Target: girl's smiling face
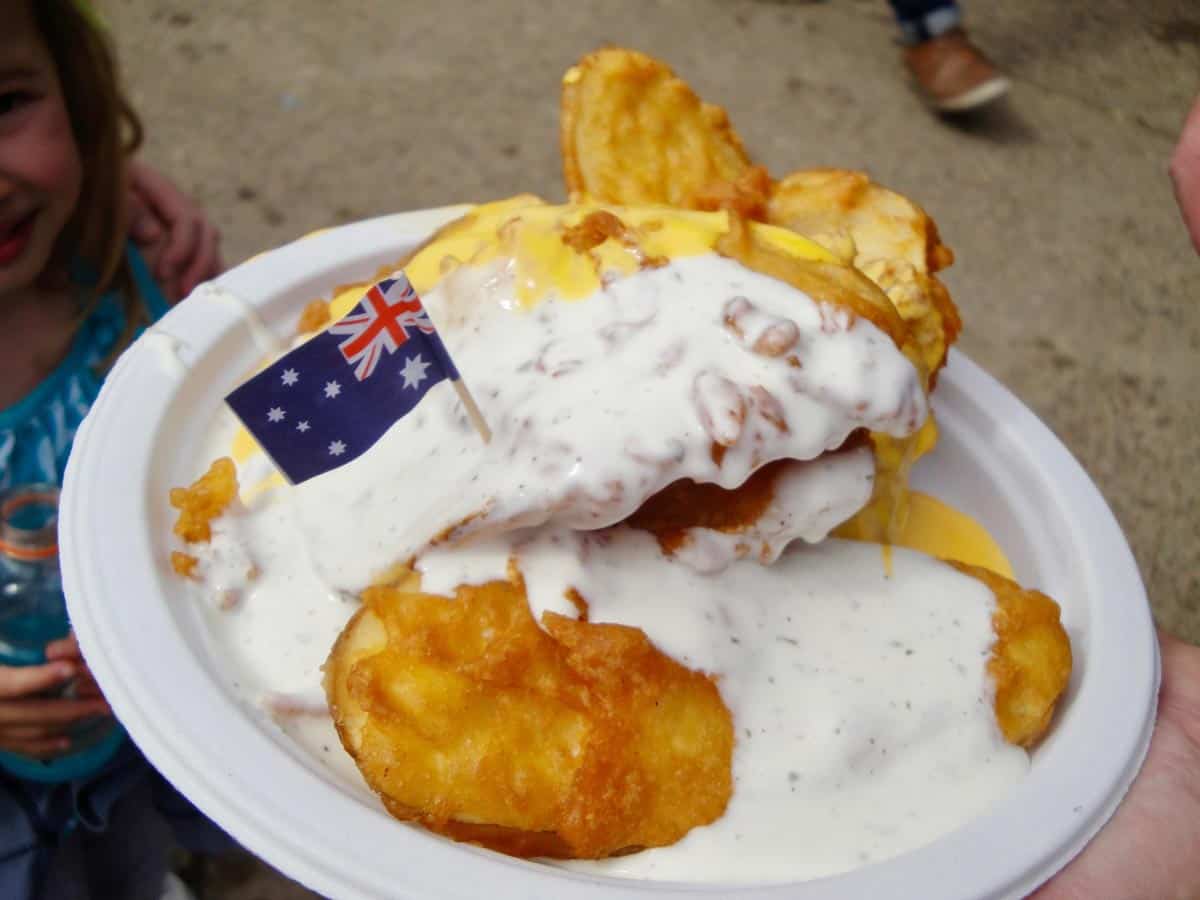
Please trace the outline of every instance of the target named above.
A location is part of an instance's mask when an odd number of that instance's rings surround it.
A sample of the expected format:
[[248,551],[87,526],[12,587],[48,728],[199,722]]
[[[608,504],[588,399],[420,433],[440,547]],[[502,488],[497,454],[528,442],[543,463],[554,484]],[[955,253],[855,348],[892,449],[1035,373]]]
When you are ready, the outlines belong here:
[[5,13],[5,27],[0,34],[0,303],[8,295],[31,286],[48,264],[56,241],[74,211],[80,192],[83,170],[54,62],[36,27],[28,2],[19,2]]

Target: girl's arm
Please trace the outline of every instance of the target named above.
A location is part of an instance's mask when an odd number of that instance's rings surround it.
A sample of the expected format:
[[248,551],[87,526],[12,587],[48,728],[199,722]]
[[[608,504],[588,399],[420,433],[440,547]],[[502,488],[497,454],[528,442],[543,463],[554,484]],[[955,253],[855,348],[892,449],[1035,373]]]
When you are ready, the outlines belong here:
[[182,299],[200,283],[224,271],[219,250],[220,234],[199,206],[163,175],[145,163],[133,159],[129,164],[130,203],[129,234],[142,252],[161,287],[172,301]]

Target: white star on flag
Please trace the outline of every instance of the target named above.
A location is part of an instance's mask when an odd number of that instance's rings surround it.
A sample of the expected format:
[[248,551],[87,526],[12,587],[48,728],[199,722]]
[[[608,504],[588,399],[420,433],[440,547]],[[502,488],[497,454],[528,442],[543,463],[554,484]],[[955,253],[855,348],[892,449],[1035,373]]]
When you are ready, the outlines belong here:
[[294,385],[298,380],[298,374],[296,370],[289,368],[282,373],[281,378],[283,384],[289,387]]
[[424,371],[429,368],[431,364],[423,362],[419,353],[416,357],[407,358],[405,365],[400,373],[404,379],[404,387],[417,389],[421,381],[428,377]]
[[302,432],[307,432],[310,428],[309,422],[306,420],[302,420],[296,426],[298,431]]
[[330,381],[325,384],[324,391],[325,397],[331,399],[335,398],[340,394],[341,390],[339,382],[335,381]]
[[340,456],[345,452],[346,446],[341,440],[331,442],[328,448],[329,455]]
[[285,411],[279,407],[273,407],[268,412],[267,417],[270,423],[277,423],[281,421],[285,418]]

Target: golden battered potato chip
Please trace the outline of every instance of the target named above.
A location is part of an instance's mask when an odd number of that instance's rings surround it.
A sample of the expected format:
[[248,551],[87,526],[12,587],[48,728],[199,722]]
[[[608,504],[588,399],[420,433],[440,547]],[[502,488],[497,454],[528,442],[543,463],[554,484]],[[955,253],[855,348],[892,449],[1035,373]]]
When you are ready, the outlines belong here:
[[[692,828],[721,816],[732,792],[733,723],[711,677],[687,669],[658,651],[638,628],[587,623],[547,613],[540,629],[531,616],[523,581],[516,579],[458,588],[455,599],[407,590],[413,583],[368,589],[361,609],[342,632],[325,666],[325,689],[339,737],[391,814],[455,838],[519,856],[597,858],[676,842]],[[1044,734],[1071,673],[1071,650],[1054,601],[984,569],[950,563],[988,586],[997,600],[992,624],[997,638],[987,665],[995,684],[995,716],[1007,741],[1028,748]]]
[[909,328],[924,370],[932,379],[945,361],[946,352],[962,328],[957,309],[935,273],[953,262],[953,254],[941,241],[935,224],[917,204],[872,182],[864,172],[830,169],[793,171],[775,186],[767,210],[767,220],[807,236],[832,250],[848,240],[853,250],[852,263],[884,290]]
[[766,196],[763,170],[750,175],[751,163],[723,108],[704,103],[663,63],[644,54],[619,48],[604,48],[586,56],[563,76],[560,133],[565,182],[573,200],[590,200],[628,205],[660,204],[693,209],[715,209],[724,200],[736,202],[743,213],[762,212]]
[[[891,337],[900,349],[912,358],[908,328],[887,296],[869,279],[856,269],[847,265],[803,258],[783,252],[768,243],[743,219],[730,213],[730,230],[718,240],[716,247],[719,253],[740,262],[748,268],[785,282],[805,293],[814,300],[847,310],[870,321]],[[915,365],[919,365],[919,359],[912,359]]]
[[608,48],[587,55],[564,76],[562,89],[561,144],[566,185],[573,199],[625,205],[656,203],[691,209],[726,209],[742,217],[784,226],[811,238],[863,272],[886,295],[905,324],[903,347],[931,386],[962,326],[955,305],[935,273],[953,262],[953,253],[941,242],[934,222],[914,203],[871,182],[865,173],[832,169],[800,170],[774,184],[766,170],[752,164],[724,110],[703,102],[667,65],[636,51]]
[[369,783],[396,817],[418,821],[435,831],[515,855],[592,858],[676,842],[692,828],[720,817],[731,794],[732,722],[711,677],[682,667],[655,648],[640,630],[620,625],[596,625],[547,613],[541,629],[531,616],[522,581],[460,587],[454,599],[381,586],[364,592],[364,606],[343,632],[326,663],[325,687],[339,736]]
[[1011,743],[1029,748],[1047,731],[1057,703],[1069,682],[1073,661],[1069,639],[1060,621],[1060,609],[1052,599],[1035,590],[1023,588],[1014,582],[985,568],[950,562],[954,567],[984,583],[995,595],[997,607],[992,622],[997,639],[988,664],[988,670],[995,684],[994,704],[998,723],[1005,738]]

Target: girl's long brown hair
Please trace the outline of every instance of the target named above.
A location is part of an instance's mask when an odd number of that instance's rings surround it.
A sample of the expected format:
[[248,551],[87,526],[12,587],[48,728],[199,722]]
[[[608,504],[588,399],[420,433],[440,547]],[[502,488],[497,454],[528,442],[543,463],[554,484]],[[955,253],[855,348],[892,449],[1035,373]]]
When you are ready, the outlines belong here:
[[116,59],[106,34],[73,0],[30,0],[35,22],[53,58],[82,165],[82,189],[75,209],[58,240],[49,266],[50,272],[64,272],[73,260],[83,260],[94,272],[97,280],[87,290],[79,314],[81,323],[91,312],[103,294],[112,289],[120,293],[125,315],[125,331],[113,351],[123,348],[147,317],[125,251],[127,228],[127,162],[142,142],[142,125],[122,91]]

